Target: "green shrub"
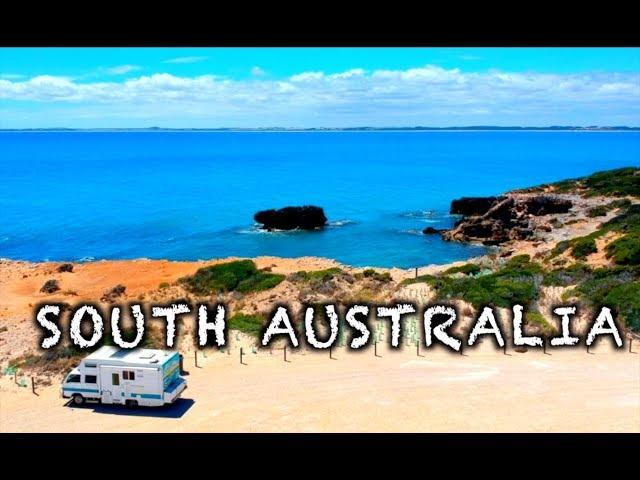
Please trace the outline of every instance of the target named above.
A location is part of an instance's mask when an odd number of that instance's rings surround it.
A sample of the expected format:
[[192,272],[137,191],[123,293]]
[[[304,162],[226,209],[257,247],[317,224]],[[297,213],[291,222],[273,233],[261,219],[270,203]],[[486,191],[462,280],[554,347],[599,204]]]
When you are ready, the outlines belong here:
[[577,262],[569,266],[562,268],[555,269],[544,274],[543,280],[542,284],[546,286],[566,286],[575,284],[588,278],[591,276],[592,270],[587,264],[581,262]]
[[610,210],[621,208],[626,208],[630,206],[632,204],[630,200],[626,198],[622,198],[624,199],[619,199],[611,201],[607,206]]
[[544,336],[554,336],[557,332],[557,328],[552,324],[540,313],[536,311],[531,311],[526,313],[525,312],[524,320],[526,324],[534,325],[539,328]]
[[587,190],[587,194],[593,196],[599,195],[610,196],[640,196],[640,168],[632,167],[628,167],[599,172],[597,172],[584,179],[584,186]]
[[227,325],[229,330],[237,330],[253,336],[259,336],[265,321],[265,317],[260,314],[251,314],[237,313],[228,319]]
[[598,172],[589,176],[573,179],[569,179],[553,183],[527,189],[527,191],[541,191],[544,187],[553,186],[556,193],[570,193],[580,191],[588,196],[640,196],[640,168],[634,167],[628,167]]
[[596,244],[594,239],[590,234],[589,236],[581,237],[574,239],[570,242],[572,246],[571,252],[571,256],[577,259],[585,259],[589,255],[597,252]]
[[170,287],[170,284],[167,282],[164,282],[160,283],[158,288],[161,289],[165,289]]
[[[568,240],[562,240],[557,243],[551,251],[549,257],[550,259],[554,258],[568,250],[571,246]],[[568,221],[567,224],[569,223]]]
[[481,267],[477,265],[472,263],[468,263],[460,266],[452,267],[448,269],[443,272],[444,275],[450,275],[458,273],[461,273],[465,275],[476,275],[481,271]]
[[601,225],[601,229],[605,231],[618,231],[628,233],[637,232],[635,233],[640,233],[640,204],[632,204],[625,208],[623,212]]
[[640,280],[635,282],[625,283],[613,287],[606,295],[604,300],[605,304],[611,306],[620,316],[627,328],[635,332],[640,333]]
[[390,273],[387,272],[381,273],[373,269],[367,269],[362,272],[362,273],[365,278],[371,278],[378,281],[386,283],[386,282],[390,282],[392,279]]
[[443,274],[438,276],[424,275],[417,278],[404,280],[402,284],[409,284],[423,282],[428,284],[435,289],[437,299],[442,300],[460,299],[468,302],[477,307],[485,305],[492,305],[498,307],[510,308],[515,304],[530,305],[537,297],[539,292],[538,281],[543,270],[541,266],[536,263],[531,262],[529,255],[519,255],[508,261],[505,266],[496,272],[486,275],[474,277],[451,277]]
[[240,282],[237,286],[235,290],[243,293],[264,291],[275,287],[285,279],[285,275],[281,274],[276,274],[261,272],[260,272]]
[[609,210],[606,205],[600,205],[595,207],[591,208],[586,211],[586,215],[591,218],[597,217],[606,216]]
[[640,265],[640,233],[630,233],[608,244],[605,249],[607,258],[611,259],[618,265]]
[[310,271],[299,271],[295,273],[290,277],[292,281],[301,282],[322,282],[327,281],[332,279],[336,276],[344,273],[344,271],[337,267],[333,267],[326,269],[322,270]]
[[178,281],[190,292],[196,295],[204,296],[214,293],[230,292],[235,290],[246,292],[266,290],[274,287],[284,280],[284,275],[274,274],[259,271],[252,260],[240,260],[201,268],[194,275],[182,278]]
[[434,284],[438,279],[438,277],[432,275],[426,274],[414,278],[410,278],[406,279],[401,282],[401,285],[408,285],[418,283],[423,283]]

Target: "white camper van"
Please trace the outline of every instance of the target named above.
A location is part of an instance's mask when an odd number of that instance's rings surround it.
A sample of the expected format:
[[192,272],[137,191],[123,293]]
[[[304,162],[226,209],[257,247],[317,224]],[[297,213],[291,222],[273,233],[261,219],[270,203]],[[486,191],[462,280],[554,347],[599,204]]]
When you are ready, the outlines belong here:
[[62,386],[62,397],[71,398],[74,404],[81,405],[88,400],[99,401],[106,404],[121,404],[132,407],[137,406],[161,406],[175,401],[187,387],[185,379],[180,376],[180,356],[178,352],[147,349],[124,350],[110,346],[104,346],[83,359],[78,367],[74,368],[66,377]]

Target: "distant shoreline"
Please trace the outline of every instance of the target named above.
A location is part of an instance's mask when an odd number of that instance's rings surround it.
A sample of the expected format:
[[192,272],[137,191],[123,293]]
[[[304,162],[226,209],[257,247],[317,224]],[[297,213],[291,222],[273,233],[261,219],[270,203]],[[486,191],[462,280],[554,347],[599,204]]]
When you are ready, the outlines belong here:
[[555,131],[606,132],[640,131],[640,127],[618,126],[590,126],[586,127],[572,126],[527,127],[509,126],[505,127],[495,126],[473,126],[451,127],[363,127],[341,128],[284,128],[280,127],[260,128],[164,128],[158,127],[136,128],[43,128],[17,129],[0,129],[0,132],[385,132],[389,131],[394,132],[453,131],[540,131],[544,132]]

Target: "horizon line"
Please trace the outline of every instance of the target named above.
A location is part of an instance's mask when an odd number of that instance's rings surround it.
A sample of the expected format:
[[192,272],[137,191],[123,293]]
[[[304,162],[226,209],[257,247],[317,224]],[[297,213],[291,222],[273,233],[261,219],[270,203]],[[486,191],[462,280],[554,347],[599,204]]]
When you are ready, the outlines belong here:
[[640,126],[629,126],[625,125],[607,126],[590,125],[588,126],[566,125],[530,126],[465,125],[467,126],[449,126],[445,127],[423,126],[385,126],[377,127],[369,126],[347,127],[280,127],[276,126],[268,127],[161,127],[157,126],[141,127],[46,127],[18,128],[0,128],[0,131],[135,131],[244,131],[369,131],[408,130],[586,130],[591,131],[606,130],[610,131],[615,130],[640,130]]

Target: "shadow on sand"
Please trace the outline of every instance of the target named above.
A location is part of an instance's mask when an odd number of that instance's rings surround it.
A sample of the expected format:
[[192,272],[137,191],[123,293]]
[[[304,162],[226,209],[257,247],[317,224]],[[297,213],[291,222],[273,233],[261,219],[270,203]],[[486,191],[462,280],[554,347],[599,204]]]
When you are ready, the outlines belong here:
[[180,418],[194,405],[195,401],[191,399],[184,399],[180,398],[175,403],[158,407],[143,407],[129,408],[122,405],[105,405],[98,403],[93,403],[89,402],[80,407],[73,405],[69,400],[64,406],[69,408],[92,409],[95,413],[117,415],[140,417],[169,418]]

